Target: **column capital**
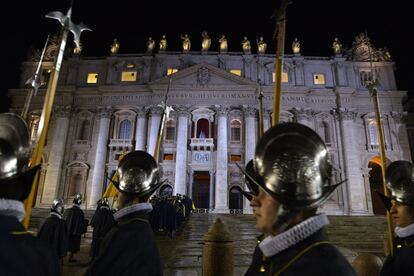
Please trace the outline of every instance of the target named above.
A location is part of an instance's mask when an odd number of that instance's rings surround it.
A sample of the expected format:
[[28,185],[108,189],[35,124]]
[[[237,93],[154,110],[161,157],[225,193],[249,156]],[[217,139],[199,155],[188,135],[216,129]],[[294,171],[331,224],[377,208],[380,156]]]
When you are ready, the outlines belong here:
[[138,107],[137,110],[137,117],[140,118],[146,118],[146,117],[148,113],[148,109],[147,109],[144,107]]
[[344,120],[350,120],[355,121],[358,115],[358,112],[350,110],[343,108],[341,108],[339,109],[336,108],[331,111],[332,116],[333,114],[336,120],[340,118]]
[[246,118],[251,117],[256,117],[257,111],[257,109],[253,107],[247,106],[248,107],[243,107],[243,111],[244,115]]
[[300,108],[293,108],[291,111],[294,116],[296,117],[297,121],[303,120],[307,120],[311,118],[315,113],[314,111],[310,109]]
[[69,117],[72,112],[72,110],[71,106],[55,106],[53,109],[54,115],[57,117],[61,118],[65,118]]
[[161,115],[163,112],[163,108],[159,106],[152,106],[148,109],[150,110],[150,114],[151,116],[158,115],[156,116],[161,116]]
[[398,124],[404,123],[404,119],[405,119],[407,114],[405,113],[407,112],[403,112],[391,111],[390,114],[392,118],[393,118],[395,123]]
[[174,106],[173,107],[173,108],[180,118],[181,117],[187,117],[187,119],[190,115],[189,108],[185,106],[180,105],[176,105]]
[[98,107],[97,110],[97,114],[99,119],[106,118],[110,118],[112,114],[112,108],[109,106],[105,106],[107,107]]
[[230,111],[230,108],[226,106],[224,106],[216,105],[215,108],[216,114],[221,117],[222,116],[227,116],[229,111]]

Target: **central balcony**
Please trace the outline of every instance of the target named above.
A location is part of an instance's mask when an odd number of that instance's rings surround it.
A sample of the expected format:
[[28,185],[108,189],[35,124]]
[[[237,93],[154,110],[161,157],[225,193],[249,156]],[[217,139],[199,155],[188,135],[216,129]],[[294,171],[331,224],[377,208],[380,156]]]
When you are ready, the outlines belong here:
[[214,138],[193,138],[189,139],[189,145],[191,150],[201,151],[205,150],[206,151],[210,151],[214,150]]

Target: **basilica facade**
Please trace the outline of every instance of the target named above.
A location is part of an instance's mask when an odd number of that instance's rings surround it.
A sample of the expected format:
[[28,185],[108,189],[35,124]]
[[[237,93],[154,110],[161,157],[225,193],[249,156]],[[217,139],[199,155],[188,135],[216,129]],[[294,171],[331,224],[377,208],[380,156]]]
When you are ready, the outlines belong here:
[[[112,48],[107,57],[84,57],[78,51],[65,57],[60,75],[51,123],[42,160],[42,167],[36,199],[36,206],[48,208],[54,199],[60,197],[69,203],[77,192],[85,196],[84,208],[93,208],[104,192],[122,155],[133,150],[143,150],[153,154],[163,109],[159,104],[164,101],[173,108],[166,121],[158,160],[161,168],[161,179],[166,181],[157,193],[185,194],[193,198],[197,210],[223,213],[252,211],[235,187],[239,186],[245,189],[244,178],[236,163],[243,165],[254,157],[255,145],[259,137],[258,94],[263,92],[264,118],[264,130],[271,126],[275,73],[275,56],[262,50],[257,53],[243,47],[243,52],[213,51],[205,47],[200,51],[192,51],[189,47],[177,52],[165,50],[155,52],[153,44],[148,52],[140,54],[121,54]],[[292,45],[294,54],[285,55],[282,76],[282,109],[280,121],[301,123],[317,131],[328,146],[334,168],[333,183],[346,180],[322,208],[327,214],[348,215],[367,215],[381,212],[374,190],[383,187],[373,172],[379,162],[379,141],[373,105],[367,86],[375,76],[377,82],[387,161],[410,160],[410,152],[401,100],[407,93],[397,89],[394,73],[394,63],[385,49],[376,49],[365,35],[357,35],[351,49],[346,50],[334,43],[332,56],[319,57],[302,55],[297,41]],[[23,63],[20,87],[9,90],[13,111],[18,113],[22,109],[28,89],[23,85],[36,69],[37,61],[35,57]],[[32,103],[29,116],[32,137],[35,141],[46,86],[42,86]],[[46,60],[42,65],[42,79],[46,83],[58,45],[51,43],[46,52]],[[374,60],[371,67],[370,56]]]

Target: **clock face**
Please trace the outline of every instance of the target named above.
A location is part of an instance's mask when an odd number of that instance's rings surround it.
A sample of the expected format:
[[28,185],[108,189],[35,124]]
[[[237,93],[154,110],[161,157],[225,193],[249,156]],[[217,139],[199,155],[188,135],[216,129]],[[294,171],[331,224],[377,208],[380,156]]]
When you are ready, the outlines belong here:
[[361,60],[368,60],[370,59],[370,55],[369,46],[367,45],[360,45],[359,47],[355,49],[355,53],[358,59]]

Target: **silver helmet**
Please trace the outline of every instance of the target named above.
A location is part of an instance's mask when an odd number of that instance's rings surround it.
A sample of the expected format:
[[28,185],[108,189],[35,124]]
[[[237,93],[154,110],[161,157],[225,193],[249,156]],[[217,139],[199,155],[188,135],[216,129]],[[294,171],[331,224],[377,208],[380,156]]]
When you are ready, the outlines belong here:
[[280,225],[286,224],[293,213],[303,210],[309,210],[314,209],[323,204],[339,184],[331,185],[331,177],[332,167],[327,149],[323,141],[318,134],[308,127],[297,123],[282,123],[273,127],[266,131],[257,144],[255,152],[254,165],[255,170],[260,177],[262,181],[258,181],[252,176],[245,172],[246,176],[252,181],[280,203],[280,207],[276,217],[274,227],[283,227]]
[[52,204],[51,211],[51,212],[55,212],[61,215],[63,215],[64,211],[64,203],[62,199],[55,199]]
[[73,205],[74,204],[80,205],[82,202],[82,195],[80,193],[76,193],[78,194],[75,194],[73,201]]
[[0,185],[1,197],[10,198],[21,200],[26,198],[30,191],[34,176],[40,167],[40,165],[29,167],[30,151],[30,139],[28,127],[24,119],[18,115],[11,113],[2,113],[0,116]]
[[392,162],[387,168],[385,174],[386,184],[391,192],[391,198],[405,205],[414,206],[414,169],[413,164],[407,161],[400,160]]
[[134,151],[125,155],[119,163],[117,171],[119,175],[119,181],[112,181],[118,190],[125,193],[141,196],[152,194],[162,184],[159,180],[159,169],[156,160],[151,155],[144,151]]

